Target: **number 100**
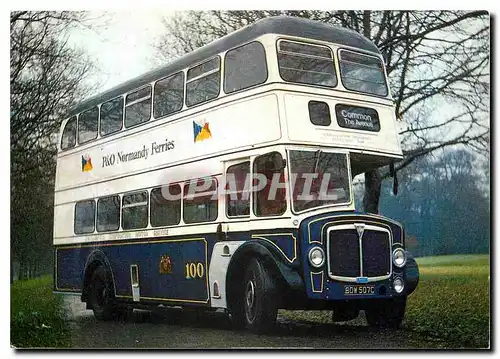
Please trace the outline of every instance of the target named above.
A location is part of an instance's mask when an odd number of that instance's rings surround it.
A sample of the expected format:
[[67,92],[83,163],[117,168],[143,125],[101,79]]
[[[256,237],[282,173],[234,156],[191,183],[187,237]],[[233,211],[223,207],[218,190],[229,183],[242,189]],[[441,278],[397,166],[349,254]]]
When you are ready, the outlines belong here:
[[186,279],[191,279],[202,278],[204,274],[204,268],[203,263],[199,262],[197,263],[186,263],[185,268],[185,273]]

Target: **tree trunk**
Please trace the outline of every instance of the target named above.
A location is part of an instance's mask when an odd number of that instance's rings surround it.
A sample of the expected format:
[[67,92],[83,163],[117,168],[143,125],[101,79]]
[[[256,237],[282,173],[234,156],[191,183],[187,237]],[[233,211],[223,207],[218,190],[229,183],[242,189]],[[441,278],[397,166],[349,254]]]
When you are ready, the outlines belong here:
[[18,279],[20,280],[24,280],[25,278],[25,273],[26,269],[24,264],[23,263],[22,258],[19,262],[19,268]]
[[381,184],[382,180],[378,169],[376,169],[365,172],[365,190],[363,199],[363,203],[364,211],[370,213],[378,213],[380,193],[381,193]]
[[[366,212],[378,214],[379,206],[379,202],[381,190],[381,179],[380,174],[378,169],[374,169],[366,172],[365,175],[365,190],[364,194],[363,203],[364,211]],[[371,11],[363,11],[363,35],[368,38],[372,37],[371,36]]]

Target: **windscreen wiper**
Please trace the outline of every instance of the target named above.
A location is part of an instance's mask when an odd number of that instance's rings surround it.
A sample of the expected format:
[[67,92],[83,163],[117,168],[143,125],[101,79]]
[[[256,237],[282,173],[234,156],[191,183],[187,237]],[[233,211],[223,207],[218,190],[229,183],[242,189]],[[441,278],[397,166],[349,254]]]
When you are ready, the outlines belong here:
[[313,171],[313,173],[317,173],[317,168],[319,163],[320,155],[322,151],[321,150],[317,150],[319,151],[316,151],[315,159],[315,163]]

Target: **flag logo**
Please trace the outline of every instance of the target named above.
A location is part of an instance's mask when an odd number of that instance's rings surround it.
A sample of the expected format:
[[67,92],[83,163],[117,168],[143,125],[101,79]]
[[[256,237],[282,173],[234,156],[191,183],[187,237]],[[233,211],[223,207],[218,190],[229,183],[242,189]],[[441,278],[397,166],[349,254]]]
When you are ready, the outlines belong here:
[[203,141],[212,137],[211,131],[210,131],[208,122],[204,122],[200,123],[193,121],[194,141],[195,142]]
[[88,172],[92,170],[93,168],[91,160],[91,157],[87,155],[83,156],[82,157],[82,172]]

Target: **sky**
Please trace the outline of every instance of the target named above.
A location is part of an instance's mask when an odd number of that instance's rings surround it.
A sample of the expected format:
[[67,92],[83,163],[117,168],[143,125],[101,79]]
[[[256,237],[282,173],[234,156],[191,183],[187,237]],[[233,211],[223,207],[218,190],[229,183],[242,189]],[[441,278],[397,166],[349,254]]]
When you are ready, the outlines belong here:
[[155,51],[153,45],[158,36],[164,33],[162,22],[162,18],[172,15],[174,11],[142,10],[121,10],[111,12],[93,11],[89,13],[89,24],[91,28],[83,30],[78,28],[71,31],[69,40],[72,45],[81,48],[97,63],[97,73],[88,79],[89,83],[100,83],[98,93],[147,72],[157,66],[153,59]]

